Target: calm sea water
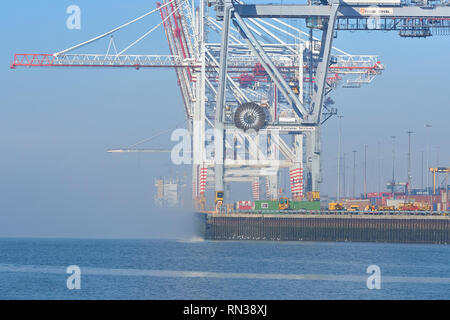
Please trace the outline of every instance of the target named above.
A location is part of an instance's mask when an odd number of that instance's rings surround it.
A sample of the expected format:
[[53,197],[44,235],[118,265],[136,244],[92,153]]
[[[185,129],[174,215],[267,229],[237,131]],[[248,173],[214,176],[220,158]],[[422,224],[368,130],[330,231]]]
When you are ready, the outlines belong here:
[[[198,239],[184,240],[109,240],[53,239],[0,239],[0,299],[450,299],[450,245],[431,245],[364,243],[287,242],[206,241]],[[66,268],[70,265],[78,265],[81,269],[81,290],[69,290],[66,286]],[[366,285],[368,265],[378,265],[381,270],[381,290],[369,290]]]

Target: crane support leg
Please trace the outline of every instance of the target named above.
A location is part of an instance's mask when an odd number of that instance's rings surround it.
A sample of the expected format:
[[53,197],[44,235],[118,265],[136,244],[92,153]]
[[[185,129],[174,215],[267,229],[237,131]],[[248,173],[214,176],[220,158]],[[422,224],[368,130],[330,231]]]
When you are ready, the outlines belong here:
[[320,124],[321,113],[323,106],[323,100],[326,83],[327,75],[328,70],[330,61],[331,51],[336,21],[337,11],[339,7],[339,4],[333,4],[331,7],[331,11],[326,28],[325,26],[322,34],[321,47],[319,55],[319,60],[316,71],[316,81],[313,95],[312,100],[312,109],[313,119],[316,124]]
[[306,160],[304,169],[304,173],[306,171],[304,190],[309,191],[320,191],[321,175],[321,154],[320,131],[320,126],[315,126],[313,130],[309,132],[305,135],[306,139]]
[[314,131],[310,134],[312,135],[311,140],[311,152],[312,150],[311,159],[311,172],[312,186],[311,184],[312,191],[320,191],[321,173],[321,160],[320,156],[321,156],[320,126],[316,126]]
[[226,98],[226,85],[227,67],[228,47],[229,31],[231,12],[233,7],[231,3],[227,2],[225,6],[221,42],[219,73],[219,83],[216,100],[214,140],[215,146],[215,192],[224,192],[224,135],[225,137],[223,118],[223,111]]

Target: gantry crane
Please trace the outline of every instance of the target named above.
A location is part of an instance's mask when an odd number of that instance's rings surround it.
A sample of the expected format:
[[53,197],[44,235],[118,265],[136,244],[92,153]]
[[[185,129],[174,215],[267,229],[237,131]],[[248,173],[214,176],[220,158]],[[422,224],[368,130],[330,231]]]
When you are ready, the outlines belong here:
[[[406,3],[399,0],[375,1],[366,0],[320,1],[311,0],[306,4],[245,4],[239,1],[225,0],[210,0],[209,4],[215,6],[217,19],[223,21],[219,77],[220,82],[216,107],[216,118],[215,126],[220,129],[216,139],[216,144],[221,142],[223,133],[222,116],[226,102],[225,93],[227,89],[225,79],[227,73],[230,35],[230,24],[234,25],[279,89],[290,103],[292,109],[297,115],[296,123],[301,126],[312,128],[306,153],[307,165],[309,169],[310,190],[319,191],[320,175],[320,129],[322,113],[324,106],[324,98],[329,92],[330,84],[328,80],[329,67],[333,62],[331,52],[333,39],[336,32],[341,30],[364,31],[385,31],[398,30],[401,37],[424,37],[431,36],[433,32],[441,34],[449,34],[450,26],[450,8],[447,2],[441,1],[422,1],[418,3]],[[310,43],[313,43],[313,29],[321,32],[318,55],[309,59],[310,80],[315,75],[315,81],[307,94],[298,95],[286,81],[267,51],[256,37],[254,32],[249,26],[253,19],[280,19],[282,18],[292,18],[304,20],[310,29]],[[216,190],[224,190],[224,167],[223,162],[216,162],[215,169],[215,184]],[[217,145],[215,150],[221,153],[223,148]]]
[[[332,46],[332,40],[337,30],[396,30],[404,37],[423,37],[449,30],[450,8],[435,1],[428,1],[426,9],[415,5],[397,3],[391,0],[380,5],[363,5],[353,2],[311,2],[307,5],[287,5],[245,4],[240,1],[223,0],[209,1],[165,0],[143,15],[92,39],[53,54],[16,54],[10,68],[22,66],[35,67],[92,67],[175,68],[182,97],[188,129],[192,137],[190,155],[193,179],[192,190],[194,200],[204,197],[207,181],[214,182],[215,192],[221,192],[226,202],[225,182],[253,182],[255,198],[259,196],[259,178],[266,177],[267,197],[276,198],[278,194],[278,176],[280,169],[289,168],[292,197],[301,197],[304,190],[318,191],[320,180],[320,126],[337,111],[329,94],[336,87],[354,88],[370,82],[385,69],[376,55],[352,55]],[[154,13],[161,14],[161,21],[119,52],[116,48],[112,35],[124,28]],[[154,31],[163,25],[171,55],[130,55],[125,52]],[[72,52],[107,37],[111,37],[106,54],[81,54]],[[308,31],[303,31],[292,19],[303,21]],[[110,151],[134,152],[143,150],[129,148]],[[321,37],[313,36],[320,31]]]
[[433,172],[433,195],[437,194],[436,193],[436,174],[439,173],[446,173],[446,177],[445,181],[446,181],[445,187],[447,188],[448,182],[448,176],[450,172],[450,167],[436,167],[432,168],[429,168],[429,170],[432,174]]

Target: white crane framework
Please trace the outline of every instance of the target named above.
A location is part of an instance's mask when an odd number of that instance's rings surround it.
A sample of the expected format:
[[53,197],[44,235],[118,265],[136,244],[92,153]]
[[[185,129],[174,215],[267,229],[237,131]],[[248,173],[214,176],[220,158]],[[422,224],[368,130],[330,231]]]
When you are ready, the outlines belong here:
[[[331,67],[340,59],[332,56],[332,41],[337,30],[398,30],[400,35],[406,37],[428,37],[434,32],[440,34],[447,34],[449,29],[450,8],[447,3],[435,1],[423,1],[414,5],[394,0],[371,2],[366,0],[356,1],[323,0],[318,3],[311,1],[307,4],[278,5],[272,4],[244,4],[240,1],[226,0],[210,0],[209,4],[215,7],[217,19],[222,22],[220,53],[219,84],[217,94],[214,125],[218,132],[215,137],[216,149],[216,157],[224,158],[223,151],[227,147],[220,145],[225,128],[223,124],[227,119],[222,116],[229,104],[227,92],[229,92],[226,77],[231,67],[230,57],[233,53],[231,24],[235,26],[242,38],[284,97],[289,106],[295,113],[295,123],[300,128],[294,135],[294,161],[300,162],[300,169],[305,165],[307,176],[306,190],[318,191],[321,180],[320,169],[320,128],[324,114],[327,109],[327,96],[332,88]],[[255,26],[269,26],[268,19],[279,21],[279,19],[302,19],[310,29],[309,45],[306,52],[301,46],[297,52],[301,62],[296,64],[303,66],[306,59],[307,71],[300,67],[299,72],[302,76],[297,78],[304,82],[303,71],[309,72],[309,90],[303,90],[302,84],[297,91],[289,83],[290,74],[285,75],[277,63],[281,60],[264,47]],[[215,161],[215,190],[224,191],[224,182],[227,176],[224,172],[224,162]],[[315,54],[313,30],[321,31],[321,39]],[[298,137],[306,134],[306,152],[303,158],[302,141]],[[266,33],[261,38],[269,36],[281,43],[281,40],[265,29]],[[307,135],[305,127],[313,129]],[[378,64],[373,64],[375,71]],[[355,82],[359,84],[361,79]]]
[[[279,171],[283,168],[289,168],[292,196],[301,198],[304,191],[319,191],[320,175],[320,127],[328,118],[337,113],[329,94],[335,87],[355,88],[372,81],[384,68],[376,55],[351,55],[333,46],[332,41],[336,30],[397,30],[401,36],[425,37],[434,34],[447,34],[450,29],[450,7],[429,1],[426,9],[413,5],[391,4],[380,6],[338,3],[299,5],[252,5],[230,0],[165,0],[148,13],[94,38],[54,54],[16,54],[10,68],[22,66],[35,67],[90,67],[175,68],[192,141],[192,175],[193,198],[203,204],[207,181],[213,182],[216,191],[225,192],[225,182],[240,181],[253,182],[253,196],[259,198],[259,179],[266,176],[266,194],[268,198],[278,198]],[[161,22],[122,50],[116,50],[112,34],[153,13],[161,14]],[[171,55],[130,55],[125,52],[152,33],[159,26],[163,25]],[[72,51],[111,35],[106,54],[79,54]],[[155,151],[135,148],[120,149],[113,152]],[[253,129],[258,132],[244,131],[239,126],[239,121]],[[308,27],[307,33],[299,27],[300,20]],[[260,119],[259,127],[251,127]],[[313,34],[318,32],[322,34],[318,39]]]

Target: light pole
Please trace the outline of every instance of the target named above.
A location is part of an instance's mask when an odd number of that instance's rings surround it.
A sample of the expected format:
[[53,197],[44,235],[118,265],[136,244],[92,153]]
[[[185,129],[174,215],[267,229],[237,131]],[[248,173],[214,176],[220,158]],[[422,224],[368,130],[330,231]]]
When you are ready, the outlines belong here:
[[342,128],[342,124],[341,124],[343,116],[340,115],[336,117],[340,118],[339,119],[338,141],[338,149],[337,168],[337,197],[336,197],[338,202],[340,199],[340,168],[341,148],[341,144]]
[[395,140],[396,136],[391,136],[393,142],[392,157],[392,182],[391,180],[392,193],[394,196],[395,182]]
[[355,192],[356,176],[356,152],[358,151],[354,150],[352,151],[353,153],[353,191],[352,189],[353,193],[353,198],[357,197],[356,196]]
[[410,192],[412,179],[411,170],[411,134],[415,132],[411,131],[407,131],[408,137],[408,159],[407,178],[407,193],[409,196]]
[[346,154],[344,151],[342,159],[342,180],[343,178],[342,186],[343,184],[342,193],[344,198],[346,198],[347,194],[346,193],[346,172],[345,174],[346,168]]
[[423,176],[424,174],[424,152],[422,149],[421,154],[421,190],[423,190],[423,186],[424,180]]
[[382,186],[381,188],[382,182],[382,178],[381,161],[381,150],[380,141],[378,141],[377,146],[377,158],[378,176],[378,183],[377,188],[376,188],[378,192],[381,192]]
[[367,196],[367,163],[367,146],[365,143],[364,148],[364,197],[366,200]]
[[431,129],[432,125],[428,124],[425,124],[425,128],[428,128],[427,133],[427,144],[428,142],[427,151],[427,158],[426,165],[427,163],[426,170],[427,174],[426,175],[427,179],[426,180],[426,185],[427,191],[428,193],[430,189],[429,179],[429,175],[428,171],[430,166],[430,162],[431,144],[431,133]]

